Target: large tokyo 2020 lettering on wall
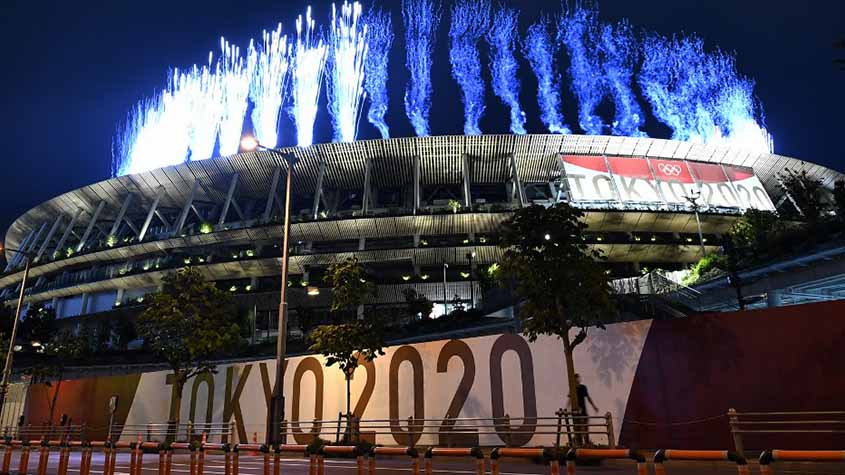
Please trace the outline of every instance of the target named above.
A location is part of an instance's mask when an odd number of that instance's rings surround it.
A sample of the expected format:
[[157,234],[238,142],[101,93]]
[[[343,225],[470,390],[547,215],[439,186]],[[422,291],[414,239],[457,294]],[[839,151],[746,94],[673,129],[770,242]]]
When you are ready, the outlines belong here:
[[[845,336],[845,301],[739,313],[727,313],[667,321],[641,321],[609,325],[606,330],[591,330],[588,340],[576,349],[575,364],[600,411],[612,413],[617,438],[623,445],[647,448],[669,447],[730,448],[731,441],[725,414],[729,406],[741,411],[764,410],[840,410],[845,390],[841,344]],[[385,444],[407,443],[406,419],[457,417],[526,417],[512,422],[517,432],[510,443],[526,445],[548,445],[554,442],[552,437],[533,433],[532,417],[552,415],[567,402],[567,388],[561,343],[550,336],[529,344],[521,335],[506,334],[463,339],[438,341],[389,348],[385,355],[357,369],[352,382],[352,411],[363,419],[399,419],[377,442]],[[32,385],[28,392],[25,413],[28,421],[36,424],[47,420],[54,391],[58,390],[54,419],[65,413],[92,426],[92,437],[106,425],[108,398],[115,393],[121,396],[115,421],[134,425],[168,420],[174,398],[167,370],[141,374],[62,381],[62,385]],[[216,374],[202,375],[191,380],[184,389],[181,411],[183,421],[208,422],[234,421],[237,441],[262,438],[275,367],[272,360],[220,365]],[[325,367],[319,355],[289,358],[285,375],[286,413],[297,442],[308,442],[314,419],[335,419],[345,408],[345,382],[339,370]],[[821,448],[842,442],[822,437],[778,440],[793,447],[811,446]],[[506,436],[494,434],[463,438],[462,443],[500,445]],[[447,423],[416,440],[421,444],[436,444],[451,429]],[[771,439],[748,437],[746,446],[756,448],[770,445]]]

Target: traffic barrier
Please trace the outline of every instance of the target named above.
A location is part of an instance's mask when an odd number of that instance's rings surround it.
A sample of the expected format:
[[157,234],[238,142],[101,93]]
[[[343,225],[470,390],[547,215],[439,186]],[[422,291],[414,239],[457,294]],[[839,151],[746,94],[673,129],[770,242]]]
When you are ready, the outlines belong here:
[[[412,475],[419,475],[419,453],[414,447],[374,447],[370,450],[369,457],[369,464],[367,472],[371,475],[375,475],[378,456],[407,456],[411,458],[411,469]],[[363,466],[361,465],[359,470],[359,474],[363,475]]]
[[281,453],[294,453],[301,454],[305,457],[309,457],[309,475],[316,475],[317,469],[317,454],[310,453],[307,445],[285,444],[274,446],[274,475],[280,475],[281,457]]
[[636,451],[628,449],[570,449],[566,455],[566,471],[567,475],[575,475],[576,471],[576,462],[580,460],[599,460],[622,459],[627,459],[635,461],[637,465],[637,475],[648,475],[648,470],[645,457],[640,453]]
[[725,461],[732,462],[736,464],[739,475],[749,475],[749,469],[745,458],[737,453],[730,451],[700,450],[659,450],[655,453],[654,462],[655,475],[665,475],[664,462],[669,460],[688,461]]
[[227,443],[208,443],[204,442],[200,444],[200,449],[199,458],[197,466],[197,475],[204,475],[205,455],[207,451],[218,452],[222,452],[224,455],[224,475],[232,475],[232,457],[231,446]]
[[543,448],[497,448],[492,451],[490,456],[491,462],[491,475],[499,475],[500,471],[500,458],[543,459],[549,466],[549,471],[550,475],[560,475],[560,467],[559,462],[552,450]]
[[181,451],[189,451],[189,475],[196,475],[197,471],[197,444],[193,442],[175,442],[170,444],[170,448],[172,452]]
[[[476,447],[470,448],[438,448],[432,447],[427,450],[424,455],[425,461],[424,469],[425,475],[433,475],[433,458],[442,456],[447,457],[473,457],[476,461],[476,475],[485,475],[485,470],[484,455],[480,448]],[[376,475],[371,468],[370,475]]]
[[759,458],[760,470],[761,475],[771,475],[771,463],[778,461],[807,462],[840,462],[845,463],[845,451],[825,450],[767,450],[762,452]]
[[356,470],[358,475],[365,475],[364,466],[364,452],[359,446],[332,446],[324,445],[319,450],[317,457],[317,475],[325,475],[325,463],[324,458],[328,455],[353,455],[356,459]]

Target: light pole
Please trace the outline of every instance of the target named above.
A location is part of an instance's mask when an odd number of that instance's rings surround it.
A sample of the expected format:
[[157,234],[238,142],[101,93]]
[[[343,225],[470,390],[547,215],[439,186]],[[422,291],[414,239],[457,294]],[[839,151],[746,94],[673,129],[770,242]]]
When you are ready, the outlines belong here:
[[283,231],[281,280],[276,360],[275,383],[268,409],[266,440],[268,445],[280,443],[281,423],[284,419],[284,365],[286,357],[287,315],[288,311],[287,290],[289,256],[290,212],[292,172],[292,165],[283,154],[274,149],[264,147],[253,136],[246,136],[241,142],[242,149],[247,150],[261,149],[277,156],[285,162],[287,171],[286,176],[285,206]]
[[699,190],[695,190],[688,195],[683,196],[691,205],[693,209],[695,215],[699,240],[701,257],[704,257],[705,254],[704,243],[699,213],[700,205],[697,203],[701,196],[701,192]]
[[466,253],[466,257],[469,262],[470,287],[471,293],[471,308],[474,310],[475,307],[474,294],[473,273],[472,260],[475,255],[474,251]]
[[444,307],[444,312],[443,316],[446,316],[448,313],[448,308],[447,285],[447,275],[448,263],[443,263],[443,285]]
[[15,341],[21,314],[22,305],[31,263],[30,254],[19,250],[7,249],[7,251],[21,254],[24,258],[25,262],[25,267],[13,323],[12,327],[12,331],[9,342],[9,347],[6,355],[5,364],[2,375],[2,381],[0,381],[0,416],[2,414],[8,389],[12,366]]

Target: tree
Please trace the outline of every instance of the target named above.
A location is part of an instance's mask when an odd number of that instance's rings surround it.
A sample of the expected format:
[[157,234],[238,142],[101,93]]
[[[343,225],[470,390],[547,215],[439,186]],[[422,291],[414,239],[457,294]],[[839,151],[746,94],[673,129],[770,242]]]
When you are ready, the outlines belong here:
[[771,253],[771,244],[781,227],[781,223],[777,216],[772,212],[753,209],[748,209],[740,219],[735,222],[730,231],[729,237],[734,247],[748,258],[759,260],[765,255]]
[[787,169],[778,175],[779,185],[797,210],[801,217],[811,225],[816,224],[823,214],[825,210],[823,199],[823,189],[821,181],[810,177],[805,170],[798,172],[791,169]]
[[172,424],[179,424],[182,391],[187,381],[198,374],[215,371],[216,367],[211,359],[237,347],[241,342],[240,328],[236,321],[235,309],[230,295],[206,281],[198,271],[188,267],[164,277],[161,290],[149,296],[150,304],[138,318],[137,329],[146,346],[167,363],[173,372],[174,397],[170,420]]
[[840,221],[845,221],[845,180],[840,179],[835,182],[833,194],[836,207],[836,211],[837,217]]
[[403,290],[403,295],[405,299],[407,314],[410,318],[411,321],[422,320],[428,319],[433,310],[434,304],[423,294],[417,292],[413,287],[409,287]]
[[129,343],[137,339],[138,337],[137,331],[135,325],[131,320],[124,316],[124,317],[117,318],[114,324],[112,334],[112,343],[117,350],[127,350]]
[[[532,343],[541,335],[555,335],[562,341],[564,351],[571,406],[574,411],[579,411],[573,356],[574,349],[586,339],[589,327],[604,328],[604,324],[615,319],[617,315],[606,273],[600,263],[602,254],[586,244],[583,235],[587,226],[581,220],[583,213],[566,203],[560,203],[549,208],[536,205],[518,210],[504,224],[499,244],[504,250],[498,273],[499,281],[513,283],[516,295],[523,301],[518,315],[523,324],[523,331]],[[572,330],[578,330],[573,337]]]
[[383,322],[375,315],[363,315],[359,318],[355,313],[368,297],[375,295],[376,287],[368,278],[364,269],[356,258],[349,258],[328,268],[328,275],[332,285],[331,324],[321,325],[312,331],[310,338],[312,343],[310,349],[326,357],[326,366],[330,367],[336,364],[343,373],[346,381],[347,418],[351,416],[351,378],[360,361],[372,361],[377,357],[384,354],[384,339]]

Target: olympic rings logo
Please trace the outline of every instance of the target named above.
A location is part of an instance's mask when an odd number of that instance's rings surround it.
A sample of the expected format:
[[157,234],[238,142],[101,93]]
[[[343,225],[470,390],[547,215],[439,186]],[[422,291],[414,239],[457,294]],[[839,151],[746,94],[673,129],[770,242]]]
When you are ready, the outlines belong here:
[[657,168],[664,174],[668,176],[680,176],[682,172],[681,166],[676,164],[672,164],[660,163]]

